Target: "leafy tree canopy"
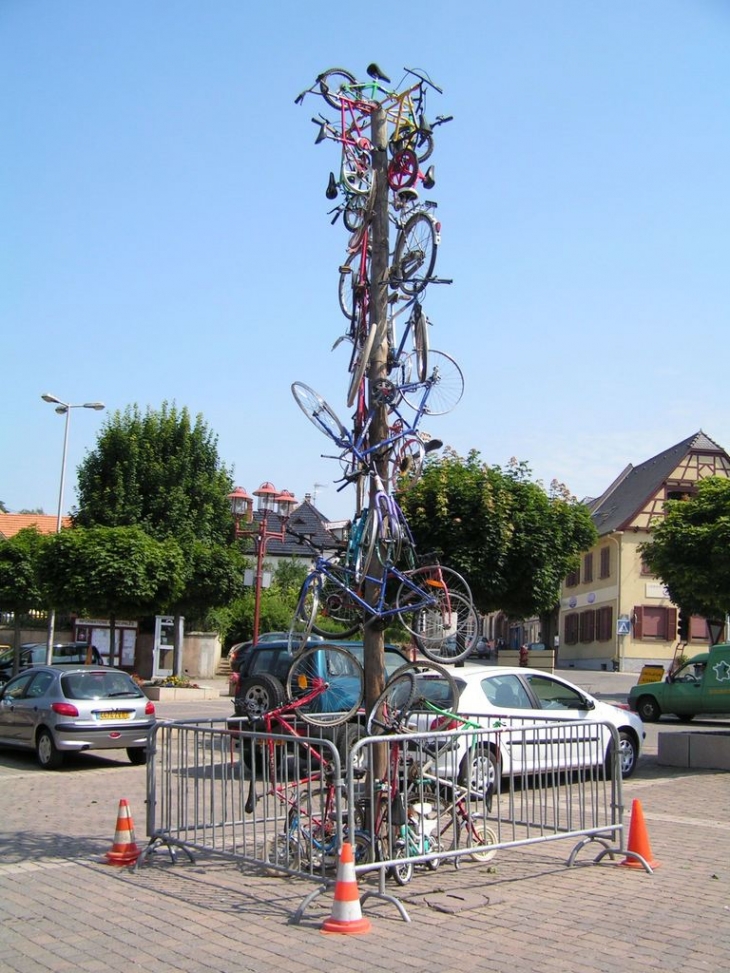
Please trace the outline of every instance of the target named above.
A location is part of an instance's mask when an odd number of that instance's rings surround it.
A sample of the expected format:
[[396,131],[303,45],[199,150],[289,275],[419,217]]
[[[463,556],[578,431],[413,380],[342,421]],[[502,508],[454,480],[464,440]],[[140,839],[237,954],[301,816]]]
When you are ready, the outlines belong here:
[[524,463],[512,462],[506,469],[485,464],[474,450],[465,459],[448,450],[442,458],[429,458],[420,482],[400,500],[421,554],[433,551],[467,578],[479,611],[501,610],[516,619],[549,613],[558,601],[562,580],[576,566],[579,553],[592,547],[597,536],[587,508],[575,500],[564,487],[554,482],[548,494],[540,483],[530,481],[530,470]]
[[38,557],[49,536],[40,534],[36,527],[29,527],[20,531],[12,537],[0,541],[0,605],[4,611],[18,614],[27,612],[44,604],[44,598],[38,564]]
[[70,610],[113,617],[153,614],[167,609],[180,595],[185,575],[185,560],[177,543],[171,539],[160,541],[151,538],[139,527],[111,527],[74,528],[51,536],[41,552],[40,565],[53,605]]
[[699,481],[696,495],[687,499],[667,501],[666,516],[652,524],[652,540],[639,547],[644,559],[651,569],[665,584],[673,601],[687,612],[713,619],[724,618],[730,611],[730,480],[719,477],[710,477]]
[[137,405],[110,414],[100,432],[95,449],[85,458],[78,470],[78,509],[75,520],[81,526],[140,526],[151,536],[161,539],[173,537],[185,550],[196,540],[212,543],[228,543],[232,537],[232,520],[228,498],[232,485],[231,472],[221,464],[217,449],[217,440],[199,414],[193,422],[186,408],[179,409],[164,402],[159,410],[148,409],[143,414]]

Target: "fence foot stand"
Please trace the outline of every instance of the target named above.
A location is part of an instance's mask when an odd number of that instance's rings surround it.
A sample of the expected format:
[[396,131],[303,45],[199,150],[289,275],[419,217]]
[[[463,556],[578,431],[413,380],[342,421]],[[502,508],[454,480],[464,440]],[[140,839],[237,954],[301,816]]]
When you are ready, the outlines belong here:
[[289,920],[289,924],[294,925],[298,925],[301,921],[303,915],[309,905],[324,892],[328,890],[331,886],[327,883],[321,885],[306,896],[294,914]]
[[397,897],[385,891],[385,874],[383,869],[379,869],[379,884],[378,891],[367,890],[361,897],[361,904],[371,897],[388,902],[395,906],[404,922],[412,922],[403,904]]
[[594,864],[598,863],[608,854],[613,860],[616,854],[621,850],[611,846],[607,839],[595,836],[587,836],[582,839],[575,845],[566,861],[566,866],[570,867],[574,865],[578,853],[588,844],[595,841],[603,845],[603,849],[593,861]]
[[152,836],[150,840],[139,856],[134,866],[134,871],[162,847],[168,851],[172,865],[177,863],[177,850],[184,852],[191,863],[195,864],[195,859],[193,855],[183,842],[164,833],[159,833]]

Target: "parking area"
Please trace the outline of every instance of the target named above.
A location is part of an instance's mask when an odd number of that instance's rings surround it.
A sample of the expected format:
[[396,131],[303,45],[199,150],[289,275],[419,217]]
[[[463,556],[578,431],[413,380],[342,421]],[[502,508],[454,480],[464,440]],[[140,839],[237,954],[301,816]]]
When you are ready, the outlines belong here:
[[[299,927],[288,922],[312,886],[303,881],[263,876],[231,862],[200,858],[194,864],[171,865],[163,856],[136,872],[103,864],[103,856],[111,848],[119,799],[128,799],[139,845],[144,845],[145,768],[131,766],[123,753],[78,755],[57,774],[39,770],[32,755],[0,752],[0,967],[25,973],[68,970],[213,971],[405,970],[576,971],[717,971],[730,968],[730,777],[727,773],[676,771],[658,766],[651,736],[635,777],[624,783],[624,804],[640,799],[653,854],[662,865],[653,874],[609,863],[589,864],[600,847],[590,845],[579,854],[577,867],[564,867],[570,848],[561,841],[501,852],[487,868],[442,866],[437,873],[420,873],[406,889],[398,889],[413,922],[405,924],[393,906],[370,898],[365,907],[374,929],[366,936],[321,936],[318,929],[331,910],[332,894],[321,895],[307,910]],[[585,688],[597,694],[612,693],[613,674],[596,674]],[[206,705],[206,716],[230,713],[231,700],[223,697]],[[158,715],[182,718],[181,704],[160,705]]]

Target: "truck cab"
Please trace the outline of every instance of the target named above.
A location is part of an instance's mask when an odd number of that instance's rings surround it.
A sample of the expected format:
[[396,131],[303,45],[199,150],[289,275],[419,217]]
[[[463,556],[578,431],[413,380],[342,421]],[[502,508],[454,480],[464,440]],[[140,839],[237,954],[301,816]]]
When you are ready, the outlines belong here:
[[673,672],[668,673],[661,682],[639,683],[629,691],[628,706],[646,722],[654,722],[665,714],[672,714],[685,721],[690,721],[695,715],[730,715],[730,642],[714,646],[707,652],[696,655]]

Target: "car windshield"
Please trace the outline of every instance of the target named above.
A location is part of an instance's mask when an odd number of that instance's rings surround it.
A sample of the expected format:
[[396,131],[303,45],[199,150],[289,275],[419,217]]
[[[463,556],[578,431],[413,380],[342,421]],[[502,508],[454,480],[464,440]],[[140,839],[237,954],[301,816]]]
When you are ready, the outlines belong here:
[[9,647],[0,651],[0,665],[7,663],[12,663],[13,659],[13,649]]
[[64,694],[68,699],[105,699],[124,696],[138,698],[144,695],[125,672],[105,672],[94,670],[86,672],[74,672],[63,676],[61,681]]

